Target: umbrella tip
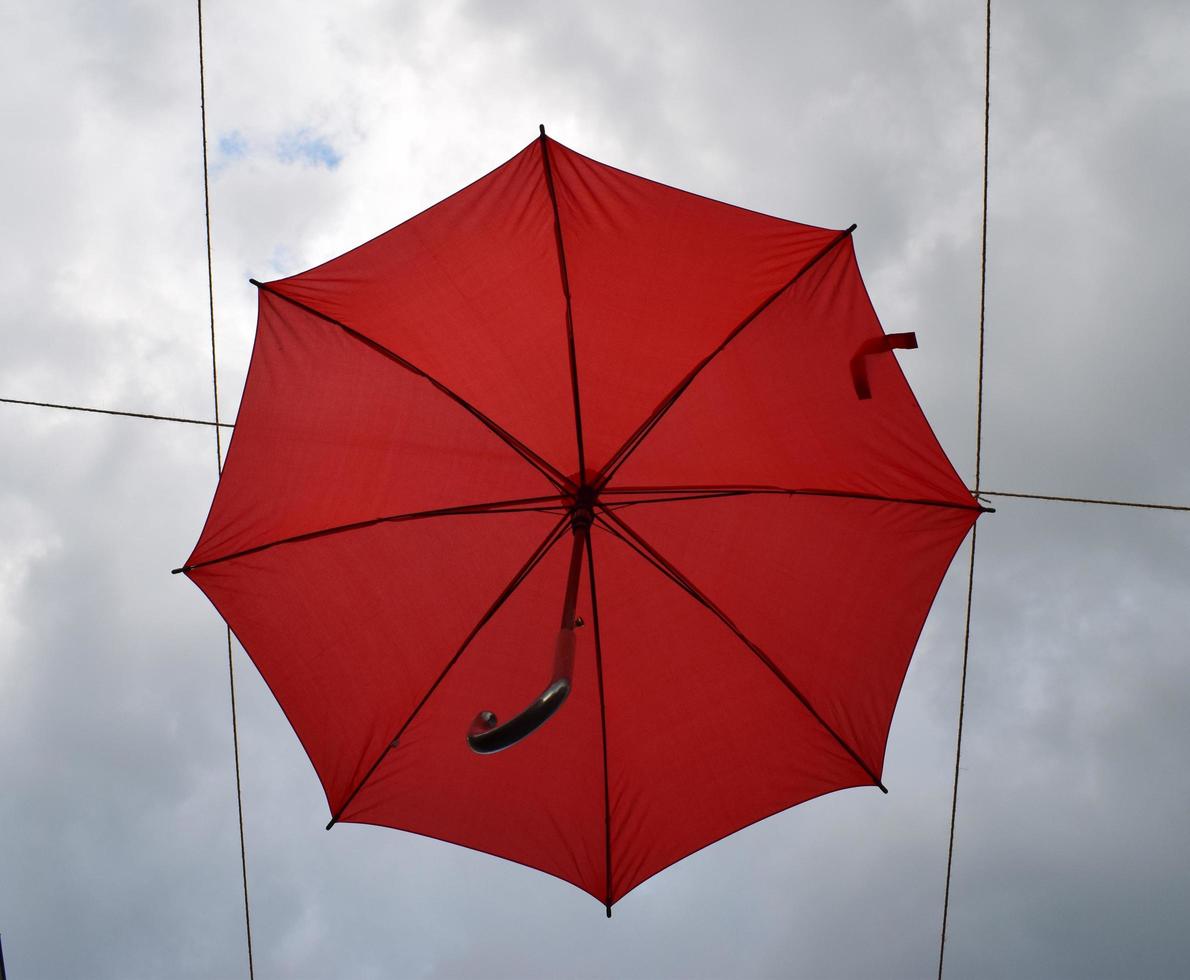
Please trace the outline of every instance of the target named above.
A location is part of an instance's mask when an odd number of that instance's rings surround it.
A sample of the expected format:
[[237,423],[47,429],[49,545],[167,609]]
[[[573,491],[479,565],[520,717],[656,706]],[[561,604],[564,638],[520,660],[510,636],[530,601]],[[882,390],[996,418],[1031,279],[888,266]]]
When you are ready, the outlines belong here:
[[606,918],[610,919],[612,916],[612,906],[609,904],[605,904]]
[[544,124],[539,124],[539,132],[542,137],[546,136]]

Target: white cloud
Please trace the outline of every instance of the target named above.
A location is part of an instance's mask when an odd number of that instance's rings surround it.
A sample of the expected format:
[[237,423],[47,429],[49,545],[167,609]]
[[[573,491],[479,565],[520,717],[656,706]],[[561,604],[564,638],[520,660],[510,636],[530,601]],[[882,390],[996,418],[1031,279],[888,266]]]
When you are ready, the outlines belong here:
[[[208,4],[205,11],[216,301],[224,414],[233,415],[251,347],[255,296],[247,277],[276,278],[328,258],[413,214],[506,159],[546,124],[557,139],[613,165],[764,211],[838,227],[857,220],[859,260],[888,331],[917,330],[922,347],[901,361],[960,472],[972,476],[982,93],[982,6],[921,1],[874,9],[870,4],[334,5]],[[223,627],[192,586],[169,573],[193,544],[215,481],[209,430],[0,405],[0,694],[0,931],[12,976],[224,977],[245,973]],[[588,897],[553,879],[471,852],[393,832],[347,825],[324,834],[325,802],[303,752],[252,666],[237,652],[249,869],[258,968],[262,976],[725,976],[921,976],[935,969],[965,584],[961,557],[938,598],[895,719],[885,777],[892,793],[838,793],[757,825],[658,876],[624,901],[610,923]],[[954,976],[1176,976],[1186,963],[1190,850],[1181,822],[1190,793],[1177,750],[1186,743],[1187,517],[1003,501],[982,524],[949,965]],[[984,484],[1000,489],[1190,501],[1185,435],[1187,194],[1188,20],[1178,3],[995,5]],[[148,3],[95,6],[57,1],[12,17],[0,41],[10,146],[4,157],[0,395],[211,417],[194,10]]]

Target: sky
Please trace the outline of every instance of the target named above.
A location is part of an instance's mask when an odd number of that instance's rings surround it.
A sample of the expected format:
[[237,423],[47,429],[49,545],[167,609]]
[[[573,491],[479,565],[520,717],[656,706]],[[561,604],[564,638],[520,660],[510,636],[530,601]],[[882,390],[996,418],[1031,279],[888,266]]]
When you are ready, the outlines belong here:
[[[916,331],[921,347],[898,358],[942,444],[969,486],[974,483],[983,107],[983,3],[620,2],[209,3],[204,8],[214,290],[221,414],[233,419],[253,342],[255,290],[247,281],[297,273],[389,228],[503,162],[533,139],[541,122],[562,142],[598,160],[724,201],[830,228],[855,223],[858,260],[886,331]],[[211,428],[0,404],[0,933],[11,978],[226,978],[247,976],[225,634],[216,612],[176,568],[196,542],[217,478]],[[395,831],[347,824],[325,833],[326,801],[305,754],[245,653],[234,650],[255,972],[263,977],[922,977],[937,971],[967,581],[965,545],[939,592],[900,697],[883,774],[890,795],[859,789],[826,796],[763,821],[675,865],[624,898],[609,922],[593,899],[561,881],[495,858]],[[1176,977],[1190,973],[1190,771],[1182,755],[1190,739],[1190,514],[996,498],[980,524],[947,960],[948,975],[967,977]],[[994,3],[982,488],[989,490],[1188,504],[1190,172],[1190,14],[1181,2]],[[183,4],[51,2],[7,10],[0,45],[6,151],[0,158],[0,397],[212,419],[195,10]]]

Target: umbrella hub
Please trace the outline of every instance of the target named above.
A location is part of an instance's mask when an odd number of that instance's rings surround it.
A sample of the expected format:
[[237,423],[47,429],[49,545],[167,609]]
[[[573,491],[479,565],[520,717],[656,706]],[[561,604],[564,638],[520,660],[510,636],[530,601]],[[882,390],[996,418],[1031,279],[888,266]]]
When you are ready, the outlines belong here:
[[575,489],[567,493],[565,497],[572,524],[576,530],[589,527],[593,520],[595,507],[598,502],[598,491],[594,484],[597,473],[587,470],[580,473],[572,474],[567,480]]

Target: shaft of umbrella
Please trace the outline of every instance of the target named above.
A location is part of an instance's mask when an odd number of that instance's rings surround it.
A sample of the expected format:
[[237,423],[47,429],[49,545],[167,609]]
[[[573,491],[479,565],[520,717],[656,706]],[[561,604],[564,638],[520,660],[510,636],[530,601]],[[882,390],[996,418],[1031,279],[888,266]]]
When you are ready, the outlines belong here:
[[568,576],[560,626],[562,630],[571,630],[575,628],[577,598],[583,558],[583,551],[590,524],[589,512],[585,517],[575,517],[573,525],[573,543],[568,572]]
[[555,643],[553,669],[550,681],[542,694],[524,710],[504,724],[500,724],[494,712],[486,710],[477,713],[468,731],[467,740],[470,748],[478,754],[491,754],[515,745],[545,723],[561,706],[568,696],[572,685],[576,643],[575,631],[578,625],[576,613],[577,597],[584,551],[591,518],[589,509],[578,508],[572,518],[573,542],[560,627]]

